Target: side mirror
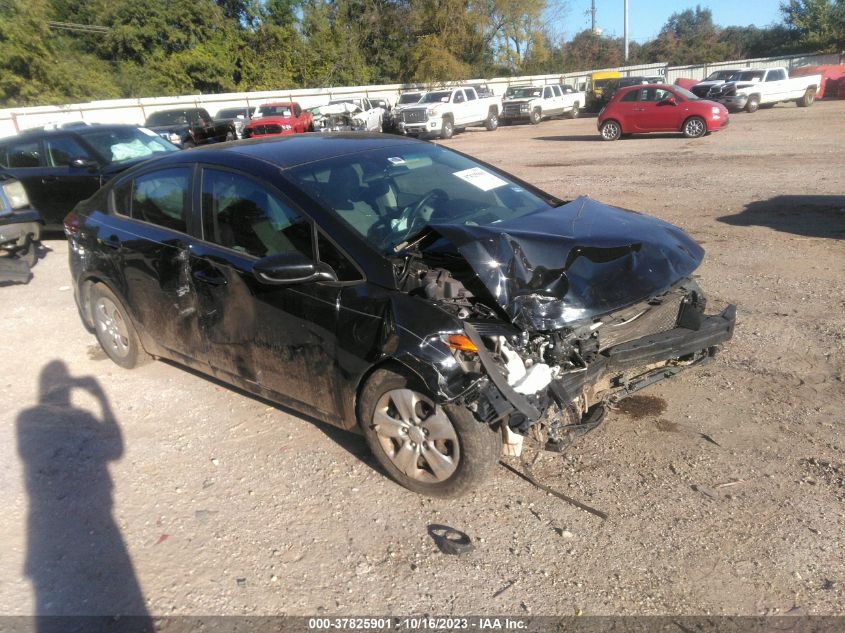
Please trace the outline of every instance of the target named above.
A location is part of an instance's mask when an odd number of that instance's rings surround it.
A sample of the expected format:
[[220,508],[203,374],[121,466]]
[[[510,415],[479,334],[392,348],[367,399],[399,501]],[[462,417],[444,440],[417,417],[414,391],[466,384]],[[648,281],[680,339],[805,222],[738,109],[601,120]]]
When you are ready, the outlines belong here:
[[93,169],[99,166],[97,162],[88,158],[80,157],[75,157],[70,160],[69,165],[74,168],[83,169]]
[[659,102],[658,105],[667,105],[676,106],[677,104],[676,99],[673,97],[669,97]]
[[260,282],[271,285],[284,285],[326,281],[337,281],[337,276],[330,266],[320,262],[316,262],[298,252],[290,252],[264,257],[253,264],[253,274]]

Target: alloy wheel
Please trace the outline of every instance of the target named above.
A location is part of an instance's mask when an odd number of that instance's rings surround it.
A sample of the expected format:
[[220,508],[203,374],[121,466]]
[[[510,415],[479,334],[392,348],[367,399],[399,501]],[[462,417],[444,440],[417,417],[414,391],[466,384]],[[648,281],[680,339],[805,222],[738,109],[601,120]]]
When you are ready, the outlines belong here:
[[113,301],[106,297],[98,297],[94,307],[94,313],[96,326],[101,335],[99,340],[117,356],[121,358],[127,357],[130,351],[129,332],[124,319],[119,309]]

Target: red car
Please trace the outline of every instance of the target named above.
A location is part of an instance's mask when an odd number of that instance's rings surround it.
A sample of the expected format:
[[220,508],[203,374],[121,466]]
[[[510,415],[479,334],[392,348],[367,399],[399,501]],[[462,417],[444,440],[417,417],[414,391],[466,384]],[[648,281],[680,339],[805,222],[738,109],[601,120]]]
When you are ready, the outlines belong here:
[[266,136],[277,136],[308,132],[313,130],[313,121],[311,113],[304,111],[298,103],[294,102],[264,104],[260,106],[257,113],[257,118],[252,119],[243,129],[243,138],[248,138]]
[[619,90],[598,116],[597,126],[603,140],[614,141],[627,134],[657,132],[682,132],[687,138],[696,138],[725,127],[728,123],[728,111],[722,104],[701,99],[692,93],[678,86],[658,84],[633,86]]

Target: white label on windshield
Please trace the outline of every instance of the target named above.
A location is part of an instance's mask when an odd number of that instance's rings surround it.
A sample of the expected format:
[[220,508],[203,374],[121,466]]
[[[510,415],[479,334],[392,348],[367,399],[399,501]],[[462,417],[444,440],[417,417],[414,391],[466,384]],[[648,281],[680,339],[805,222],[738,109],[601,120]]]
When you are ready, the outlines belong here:
[[406,164],[406,162],[403,158],[399,157],[388,157],[387,159],[391,164],[396,165],[402,165]]
[[144,127],[140,127],[139,130],[143,133],[149,136],[156,137],[160,136],[155,132],[149,129]]
[[483,191],[488,191],[502,186],[507,184],[507,182],[496,176],[477,167],[453,173],[453,175],[462,179]]

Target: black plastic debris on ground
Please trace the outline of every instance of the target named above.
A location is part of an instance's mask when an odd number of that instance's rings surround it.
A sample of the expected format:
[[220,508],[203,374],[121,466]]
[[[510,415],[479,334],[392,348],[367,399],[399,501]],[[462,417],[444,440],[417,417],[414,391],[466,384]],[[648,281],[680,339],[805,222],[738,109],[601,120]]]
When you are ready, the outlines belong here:
[[428,532],[440,551],[445,554],[454,555],[461,555],[471,552],[474,548],[470,537],[465,533],[445,525],[435,524],[428,525]]

